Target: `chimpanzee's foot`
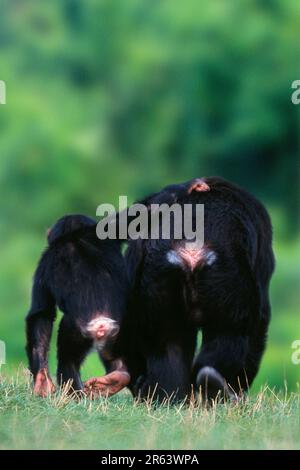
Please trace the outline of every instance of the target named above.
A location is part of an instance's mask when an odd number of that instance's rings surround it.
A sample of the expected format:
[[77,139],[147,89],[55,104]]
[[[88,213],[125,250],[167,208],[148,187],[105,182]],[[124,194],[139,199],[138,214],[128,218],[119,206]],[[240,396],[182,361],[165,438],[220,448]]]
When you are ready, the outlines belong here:
[[136,380],[135,382],[131,384],[131,390],[134,396],[135,397],[141,396],[140,395],[140,393],[144,383],[145,383],[145,377],[142,375],[140,375]]
[[201,393],[202,397],[206,402],[217,399],[224,400],[228,399],[232,399],[236,396],[229,388],[227,383],[223,376],[215,369],[211,367],[206,366],[206,367],[201,368],[197,375],[196,384]]
[[51,394],[55,392],[55,385],[54,385],[47,369],[43,368],[44,369],[40,369],[35,378],[34,387],[34,394],[43,398],[44,398]]
[[84,390],[87,395],[91,398],[95,398],[100,396],[104,396],[108,397],[113,395],[119,392],[129,384],[130,380],[130,375],[125,371],[121,371],[117,370],[110,373],[104,376],[92,378],[85,382],[84,386]]

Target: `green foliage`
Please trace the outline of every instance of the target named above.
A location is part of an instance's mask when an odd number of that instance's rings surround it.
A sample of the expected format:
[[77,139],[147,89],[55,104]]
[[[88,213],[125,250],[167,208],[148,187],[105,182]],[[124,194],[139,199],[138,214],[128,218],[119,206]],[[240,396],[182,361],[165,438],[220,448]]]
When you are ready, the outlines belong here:
[[[127,194],[130,201],[171,182],[183,181],[196,176],[219,174],[245,186],[265,202],[273,217],[276,245],[277,269],[272,286],[273,319],[268,348],[256,386],[265,383],[281,386],[286,378],[289,387],[295,389],[300,369],[291,363],[291,342],[300,337],[298,265],[300,260],[297,210],[298,206],[299,108],[291,104],[291,82],[299,77],[299,31],[300,9],[298,0],[236,1],[164,0],[160,1],[136,0],[54,0],[50,2],[11,0],[1,0],[0,15],[0,77],[7,85],[7,104],[0,107],[0,177],[1,187],[0,216],[1,255],[0,278],[0,338],[7,343],[7,370],[25,361],[23,329],[23,319],[29,303],[31,276],[43,246],[45,229],[63,214],[73,212],[95,215],[97,205],[103,202],[117,203],[118,194]],[[85,375],[98,373],[95,357],[87,363]]]

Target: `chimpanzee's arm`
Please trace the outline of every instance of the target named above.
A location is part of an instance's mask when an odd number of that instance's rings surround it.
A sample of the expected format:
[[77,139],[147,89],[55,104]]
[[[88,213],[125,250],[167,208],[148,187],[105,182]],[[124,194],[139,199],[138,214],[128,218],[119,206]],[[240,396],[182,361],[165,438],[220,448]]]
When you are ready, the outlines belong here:
[[48,353],[53,324],[56,314],[55,302],[47,286],[41,265],[37,268],[32,291],[32,301],[31,308],[26,318],[26,332],[27,342],[26,349],[29,361],[30,370],[34,377],[35,387],[34,391],[38,395],[44,396],[48,393],[54,390],[54,386],[51,380],[48,370]]

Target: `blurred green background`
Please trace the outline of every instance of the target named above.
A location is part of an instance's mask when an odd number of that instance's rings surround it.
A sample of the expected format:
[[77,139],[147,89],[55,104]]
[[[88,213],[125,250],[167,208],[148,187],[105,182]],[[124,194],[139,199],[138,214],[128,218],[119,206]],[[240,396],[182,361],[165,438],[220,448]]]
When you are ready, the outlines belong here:
[[[117,203],[118,195],[128,195],[130,201],[167,184],[205,175],[220,175],[244,186],[262,200],[269,209],[273,221],[277,267],[272,284],[273,317],[267,351],[255,387],[267,382],[271,386],[296,388],[300,375],[300,367],[291,363],[292,341],[300,339],[299,282],[300,245],[299,224],[299,108],[291,103],[291,82],[300,78],[299,43],[300,6],[299,0],[226,0],[159,0],[54,0],[48,1],[0,0],[0,77],[7,85],[7,104],[0,107],[0,172],[1,190],[0,339],[6,341],[7,361],[1,371],[13,371],[20,362],[26,363],[24,351],[24,317],[29,306],[32,274],[45,243],[45,230],[64,213],[80,212],[95,216],[96,207],[103,202]],[[86,361],[84,376],[99,373],[100,367],[95,356]],[[51,361],[53,367],[56,352],[52,350]]]

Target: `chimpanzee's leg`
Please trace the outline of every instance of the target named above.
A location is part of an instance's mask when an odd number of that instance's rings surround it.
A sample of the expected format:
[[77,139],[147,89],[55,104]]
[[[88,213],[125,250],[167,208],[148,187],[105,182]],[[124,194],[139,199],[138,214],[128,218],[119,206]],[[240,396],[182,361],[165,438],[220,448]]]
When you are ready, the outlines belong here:
[[152,355],[147,358],[147,371],[146,376],[140,387],[139,394],[141,398],[151,398],[160,402],[165,399],[171,399],[172,402],[175,401],[183,400],[190,396],[192,390],[190,376],[191,375],[192,361],[196,344],[196,329],[190,336],[189,340],[183,344],[171,344],[167,345],[163,353]]
[[57,377],[58,384],[62,385],[68,381],[72,381],[72,388],[76,391],[84,389],[80,376],[80,367],[86,356],[92,346],[92,340],[88,338],[83,337],[80,331],[74,327],[67,325],[63,317],[59,327],[57,343],[57,356],[58,360]]
[[40,369],[48,367],[48,359],[47,359],[54,317],[53,312],[39,312],[34,314],[30,313],[26,319],[26,329],[27,343],[26,348],[28,356],[30,369],[35,378]]
[[256,376],[265,347],[267,332],[270,316],[270,307],[268,297],[268,284],[271,273],[261,268],[262,256],[260,263],[260,272],[255,274],[246,257],[240,255],[236,257],[236,266],[232,276],[219,266],[220,271],[210,274],[217,279],[223,279],[219,289],[211,290],[207,289],[206,294],[208,313],[207,321],[203,329],[202,347],[194,362],[192,378],[196,388],[200,387],[204,398],[213,399],[218,395],[224,398],[237,397],[247,391]]
[[110,351],[107,351],[106,346],[105,346],[103,351],[99,351],[98,353],[99,357],[105,368],[106,374],[108,374],[116,370],[127,370],[123,360],[119,358],[114,358]]
[[[192,377],[194,385],[198,388],[201,386],[201,391],[204,398],[213,399],[218,395],[224,398],[232,397],[240,395],[248,390],[257,374],[266,343],[268,326],[270,317],[270,308],[267,291],[261,298],[261,302],[256,305],[254,311],[248,311],[248,318],[254,319],[252,322],[242,317],[239,322],[234,324],[228,319],[225,326],[213,327],[207,327],[203,329],[203,336],[201,349],[194,362]],[[257,314],[259,311],[259,319]],[[248,327],[244,326],[248,323]]]
[[27,340],[26,349],[29,361],[29,367],[34,377],[34,394],[44,397],[56,389],[51,379],[48,369],[48,353],[50,341],[52,333],[52,329],[56,314],[55,303],[53,298],[48,290],[46,285],[42,280],[41,271],[41,267],[39,267],[36,274],[32,292],[32,303],[31,308],[26,318],[26,336]]
[[247,376],[247,383],[249,387],[255,378],[258,372],[260,364],[265,348],[267,339],[268,329],[269,324],[271,316],[271,308],[269,300],[268,286],[268,282],[266,283],[264,282],[260,292],[261,300],[260,317],[259,321],[257,321],[252,329],[253,330],[249,337],[249,351],[246,360],[246,364],[245,368]]
[[246,359],[249,351],[249,341],[247,336],[233,334],[215,331],[210,331],[204,330],[203,333],[201,350],[195,360],[193,368],[193,381],[197,389],[201,388],[202,396],[206,399],[214,399],[218,396],[223,397],[229,397],[235,394],[239,394],[241,389],[247,388],[247,384],[245,374]]
[[[245,371],[246,375],[246,379],[248,388],[250,387],[258,372],[260,364],[266,345],[267,335],[269,320],[262,319],[257,325],[255,329],[254,333],[249,336],[249,351],[246,360]],[[247,390],[247,387],[244,388]]]
[[178,348],[174,346],[169,348],[164,355],[154,356],[147,357],[147,374],[144,381],[141,382],[140,395],[141,398],[157,400],[160,402],[165,399],[178,400],[184,400],[190,393],[190,384],[189,382],[190,370],[187,363],[183,360],[183,352]]

